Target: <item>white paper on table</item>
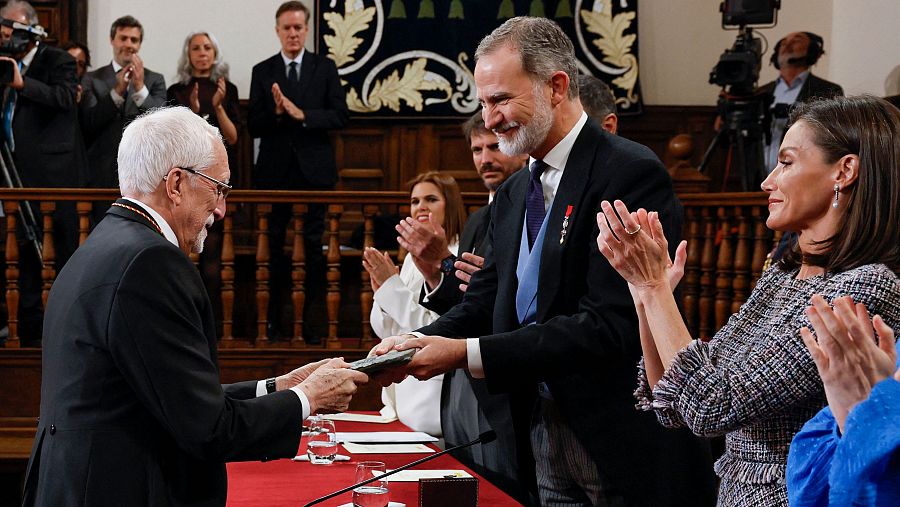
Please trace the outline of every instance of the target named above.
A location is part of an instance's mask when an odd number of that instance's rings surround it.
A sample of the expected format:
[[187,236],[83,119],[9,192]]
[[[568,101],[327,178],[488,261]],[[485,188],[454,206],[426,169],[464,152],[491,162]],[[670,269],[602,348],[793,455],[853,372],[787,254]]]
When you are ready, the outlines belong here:
[[465,478],[472,477],[468,472],[461,470],[443,469],[445,470],[405,470],[397,473],[386,478],[387,482],[417,482],[421,479],[452,478]]
[[423,444],[361,444],[349,442],[340,444],[349,452],[355,454],[387,454],[420,453],[434,453],[434,450]]
[[341,443],[347,442],[362,443],[412,443],[437,442],[438,439],[423,432],[336,432],[337,441]]
[[361,422],[385,424],[399,420],[394,416],[393,418],[382,415],[363,414],[343,413],[339,413],[337,414],[329,414],[321,416],[325,419],[336,421]]

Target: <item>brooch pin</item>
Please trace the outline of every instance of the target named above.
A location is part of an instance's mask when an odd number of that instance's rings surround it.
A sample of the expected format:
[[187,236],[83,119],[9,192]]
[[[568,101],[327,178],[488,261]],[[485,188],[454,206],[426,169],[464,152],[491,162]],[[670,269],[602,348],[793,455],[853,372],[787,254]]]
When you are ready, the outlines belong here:
[[573,210],[573,206],[568,204],[562,224],[562,230],[561,230],[559,242],[561,246],[565,240],[569,223],[569,218]]

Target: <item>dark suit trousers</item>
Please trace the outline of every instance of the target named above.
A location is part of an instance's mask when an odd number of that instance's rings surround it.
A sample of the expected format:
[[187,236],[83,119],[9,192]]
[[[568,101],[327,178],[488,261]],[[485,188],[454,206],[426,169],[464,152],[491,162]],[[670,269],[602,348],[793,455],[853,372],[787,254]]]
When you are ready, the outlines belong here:
[[[322,250],[322,236],[324,232],[325,204],[310,204],[304,219],[304,230],[305,270],[306,276],[304,289],[306,293],[304,316],[305,327],[304,336],[308,338],[325,336],[327,332],[326,312],[322,310],[325,303],[326,274],[327,267]],[[290,307],[291,271],[291,261],[292,244],[285,250],[285,244],[287,227],[292,223],[292,209],[290,204],[275,204],[269,219],[271,263],[271,299],[269,307],[269,316],[270,328],[275,336],[292,336],[292,318],[288,316]]]
[[[42,265],[32,242],[27,239],[24,229],[21,225],[16,232],[20,257],[19,261],[20,277],[19,334],[25,340],[41,340],[43,314],[41,296],[42,290]],[[56,202],[57,208],[53,216],[53,230],[55,257],[55,268],[57,275],[78,246],[78,220],[74,202]],[[38,242],[42,242],[43,226],[43,215],[34,201],[32,208],[37,226],[34,231]]]

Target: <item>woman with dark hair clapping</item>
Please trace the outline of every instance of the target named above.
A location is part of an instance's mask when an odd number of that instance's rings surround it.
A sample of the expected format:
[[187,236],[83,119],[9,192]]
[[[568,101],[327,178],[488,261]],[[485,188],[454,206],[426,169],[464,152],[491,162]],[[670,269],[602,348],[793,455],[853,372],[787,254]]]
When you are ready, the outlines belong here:
[[685,243],[678,246],[674,263],[670,259],[658,215],[641,209],[631,213],[622,201],[604,202],[598,218],[600,251],[629,283],[640,324],[643,359],[637,396],[641,408],[654,411],[665,426],[686,426],[700,436],[726,435],[726,451],[714,467],[720,478],[719,506],[787,506],[786,469],[789,444],[802,425],[825,405],[825,393],[814,360],[801,338],[800,329],[811,324],[806,309],[815,294],[820,305],[845,295],[865,305],[891,328],[900,327],[900,171],[900,111],[881,99],[866,96],[816,101],[798,106],[792,113],[791,125],[780,148],[778,164],[761,186],[769,195],[768,228],[799,233],[798,245],[781,262],[764,272],[746,303],[709,342],[692,339],[671,294],[684,272]]

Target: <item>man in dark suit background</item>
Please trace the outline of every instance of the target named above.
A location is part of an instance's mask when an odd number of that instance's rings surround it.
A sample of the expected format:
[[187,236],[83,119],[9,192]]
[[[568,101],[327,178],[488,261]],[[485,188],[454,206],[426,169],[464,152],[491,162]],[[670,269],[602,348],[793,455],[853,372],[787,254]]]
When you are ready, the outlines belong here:
[[634,409],[635,367],[641,354],[636,316],[627,288],[598,251],[596,216],[602,200],[621,199],[631,206],[661,211],[667,233],[679,237],[682,211],[665,168],[648,148],[603,132],[583,111],[574,79],[577,71],[572,43],[555,23],[543,18],[510,19],[480,43],[476,55],[475,79],[487,127],[497,133],[504,153],[528,153],[532,160],[529,171],[520,171],[508,179],[495,194],[488,237],[491,245],[483,269],[473,276],[463,301],[419,333],[433,336],[388,338],[374,350],[377,354],[396,348],[421,348],[411,362],[399,372],[426,378],[456,368],[466,368],[473,377],[485,379],[491,392],[511,392],[513,420],[522,445],[520,454],[534,453],[541,505],[711,505],[714,501],[712,466],[707,445],[687,432],[667,430]]
[[[76,96],[77,83],[75,62],[66,52],[40,42],[37,12],[27,1],[9,1],[0,12],[0,16],[19,25],[2,27],[2,41],[9,46],[15,38],[28,43],[17,48],[14,57],[0,57],[12,70],[12,79],[2,87],[2,136],[11,151],[23,185],[27,187],[52,187],[75,188],[83,186],[85,166],[83,142],[78,131]],[[20,234],[21,303],[20,310],[20,333],[24,339],[39,339],[42,318],[41,305],[41,263],[33,244]],[[59,202],[53,218],[54,244],[58,270],[62,267],[77,247],[77,218],[73,202]],[[37,241],[40,241],[41,215],[37,206],[32,206],[36,220]]]
[[124,131],[117,161],[122,195],[62,271],[50,291],[43,344],[40,420],[26,474],[25,505],[224,505],[227,487],[224,462],[294,457],[298,448],[302,420],[318,411],[345,411],[357,385],[367,381],[367,375],[346,368],[341,359],[319,361],[272,379],[220,386],[214,320],[209,298],[189,253],[201,253],[207,229],[224,214],[230,172],[220,132],[186,107],[160,109],[134,120]]
[[[118,184],[116,156],[123,129],[136,117],[150,109],[164,105],[166,98],[166,84],[162,75],[145,68],[139,53],[144,37],[144,30],[140,22],[132,16],[126,15],[115,20],[110,27],[110,42],[113,52],[113,59],[111,63],[88,73],[82,80],[81,118],[90,167],[88,186],[95,188],[117,188]],[[94,205],[94,223],[101,221],[109,205],[108,201]]]
[[778,152],[785,133],[790,107],[794,104],[817,98],[826,98],[843,95],[843,90],[839,85],[813,75],[810,69],[814,66],[825,52],[823,38],[811,32],[792,32],[777,42],[769,61],[779,72],[779,78],[760,87],[759,91],[764,94],[771,113],[770,142],[764,146],[766,171],[771,172],[777,164]]
[[[335,64],[330,59],[305,50],[304,45],[309,30],[310,10],[299,1],[287,1],[276,10],[276,33],[282,46],[279,53],[255,65],[252,71],[248,116],[248,129],[252,137],[259,138],[259,150],[253,177],[255,188],[283,190],[333,190],[337,181],[336,163],[327,131],[344,127],[348,120],[348,109]],[[317,318],[315,322],[303,319],[314,328],[307,326],[304,333],[308,338],[325,335],[322,309],[314,310],[310,306],[324,304],[325,264],[322,248],[325,205],[310,205],[304,223],[304,242],[306,258],[306,315]],[[272,274],[271,298],[269,309],[270,335],[291,335],[283,321],[282,308],[289,301],[290,259],[284,252],[285,229],[292,216],[291,205],[275,204],[269,221]]]

